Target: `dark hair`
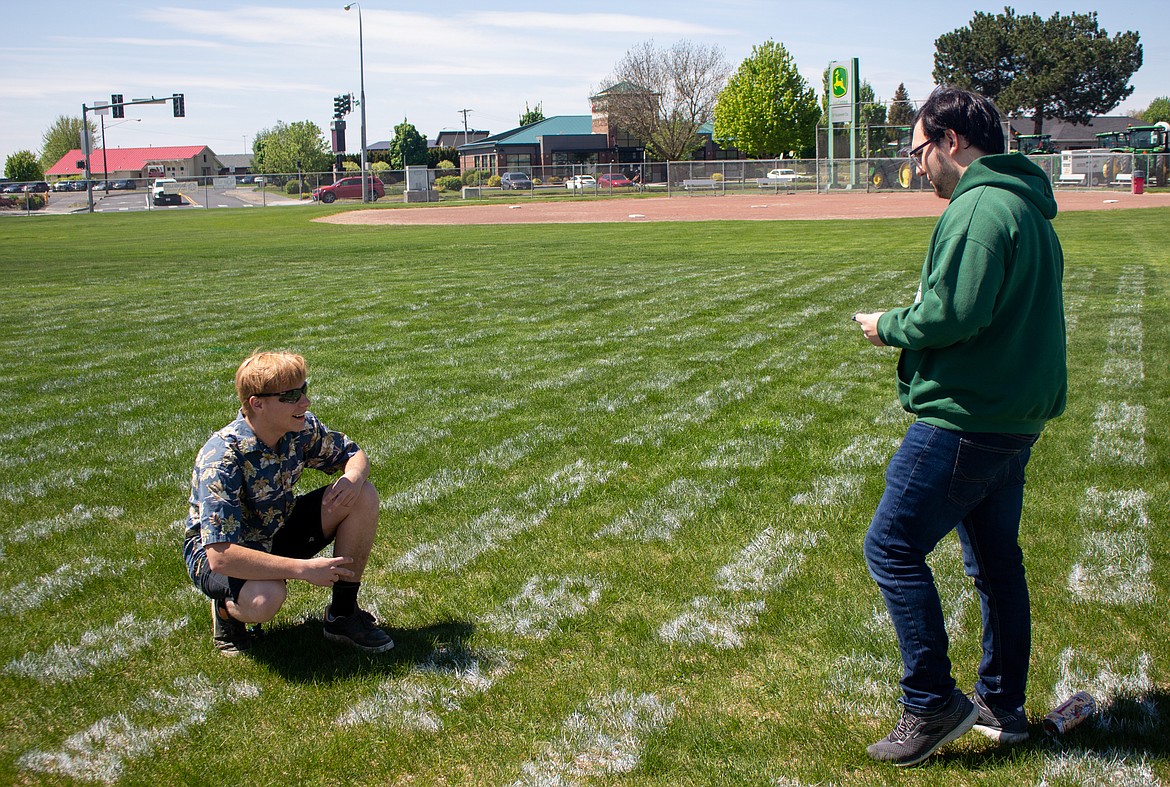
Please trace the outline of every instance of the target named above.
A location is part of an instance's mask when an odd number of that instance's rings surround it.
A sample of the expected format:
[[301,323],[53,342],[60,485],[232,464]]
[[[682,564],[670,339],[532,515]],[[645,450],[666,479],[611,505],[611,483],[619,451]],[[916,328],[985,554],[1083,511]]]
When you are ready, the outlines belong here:
[[982,96],[966,90],[945,85],[937,87],[919,109],[916,118],[921,121],[924,135],[928,140],[939,140],[948,128],[961,135],[973,146],[988,154],[1005,153],[1005,142],[999,112],[992,101]]

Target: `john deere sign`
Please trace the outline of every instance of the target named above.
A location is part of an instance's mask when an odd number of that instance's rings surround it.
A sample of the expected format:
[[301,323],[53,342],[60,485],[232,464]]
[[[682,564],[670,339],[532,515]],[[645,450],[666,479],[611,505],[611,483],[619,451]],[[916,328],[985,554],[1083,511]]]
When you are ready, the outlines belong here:
[[857,58],[849,61],[835,61],[830,63],[829,73],[830,77],[829,92],[829,111],[831,123],[845,123],[854,121],[853,110],[857,100]]

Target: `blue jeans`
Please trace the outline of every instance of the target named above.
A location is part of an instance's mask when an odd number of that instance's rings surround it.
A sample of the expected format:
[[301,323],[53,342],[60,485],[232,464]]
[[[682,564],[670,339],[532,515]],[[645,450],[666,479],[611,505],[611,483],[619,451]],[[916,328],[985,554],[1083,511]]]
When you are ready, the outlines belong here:
[[939,596],[926,557],[945,535],[957,528],[966,573],[973,579],[980,599],[983,627],[982,656],[976,690],[993,706],[1011,709],[1023,706],[1030,654],[1030,607],[1022,553],[1018,545],[1025,467],[1038,435],[964,433],[915,422],[887,467],[886,487],[865,538],[864,549],[870,573],[878,585],[896,630],[904,666],[902,704],[919,713],[937,710],[944,706],[956,686],[947,652],[949,643]]

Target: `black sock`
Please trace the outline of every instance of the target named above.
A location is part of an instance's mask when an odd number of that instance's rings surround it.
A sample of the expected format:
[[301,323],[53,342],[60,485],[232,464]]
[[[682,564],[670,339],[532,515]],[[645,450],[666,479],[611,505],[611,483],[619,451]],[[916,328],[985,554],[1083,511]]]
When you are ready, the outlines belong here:
[[332,599],[330,606],[330,612],[333,617],[342,617],[351,615],[356,611],[357,598],[360,587],[360,582],[355,582],[340,580],[334,583]]

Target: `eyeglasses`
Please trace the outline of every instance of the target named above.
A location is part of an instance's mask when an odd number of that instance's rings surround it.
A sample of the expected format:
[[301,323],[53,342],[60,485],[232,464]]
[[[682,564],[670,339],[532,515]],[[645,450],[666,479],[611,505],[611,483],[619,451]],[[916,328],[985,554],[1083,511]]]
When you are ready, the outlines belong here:
[[307,380],[301,387],[275,393],[258,393],[253,395],[259,397],[277,397],[279,401],[286,403],[298,403],[302,396],[307,396],[309,382]]
[[926,146],[938,142],[941,137],[933,139],[928,139],[918,146],[909,151],[907,154],[911,164],[916,169],[921,167],[922,165],[920,154]]

